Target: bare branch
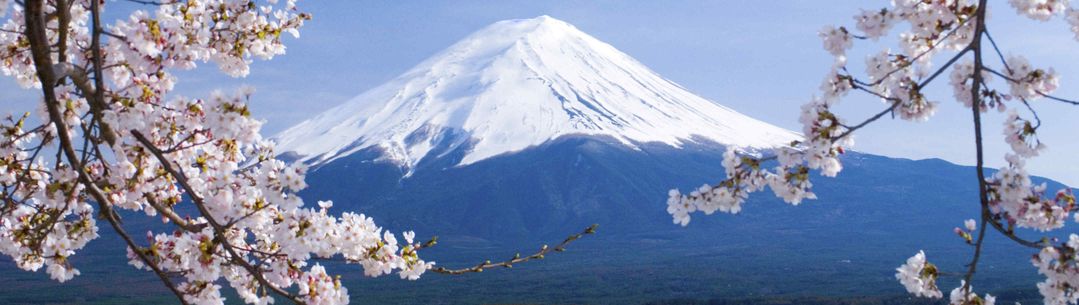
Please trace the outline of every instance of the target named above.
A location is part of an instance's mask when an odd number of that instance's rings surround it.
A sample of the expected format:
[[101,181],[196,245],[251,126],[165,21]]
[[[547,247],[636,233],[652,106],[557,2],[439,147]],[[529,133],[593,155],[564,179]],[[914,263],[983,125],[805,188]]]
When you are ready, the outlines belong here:
[[534,254],[527,256],[521,256],[519,252],[512,258],[504,261],[493,263],[489,260],[469,268],[455,269],[447,269],[443,267],[439,267],[431,269],[432,272],[443,274],[454,275],[483,272],[486,269],[495,267],[512,268],[514,264],[521,263],[536,259],[542,259],[552,251],[561,252],[565,250],[567,245],[578,239],[586,235],[594,234],[598,224],[593,224],[580,233],[568,237],[554,248],[544,245]]
[[844,138],[850,135],[855,131],[862,128],[875,121],[880,119],[885,115],[894,111],[901,103],[897,101],[893,102],[891,106],[858,124],[848,127],[845,132],[835,137],[831,138],[832,141],[836,141]]

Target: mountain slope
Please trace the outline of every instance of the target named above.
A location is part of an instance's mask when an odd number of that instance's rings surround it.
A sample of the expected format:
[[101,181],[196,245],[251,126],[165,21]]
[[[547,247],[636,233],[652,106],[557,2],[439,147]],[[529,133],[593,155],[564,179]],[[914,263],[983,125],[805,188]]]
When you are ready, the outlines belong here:
[[425,158],[440,157],[459,149],[467,151],[457,165],[466,165],[495,156],[523,150],[568,135],[607,136],[634,150],[645,143],[656,142],[676,147],[705,140],[752,150],[777,146],[798,138],[794,133],[748,117],[696,95],[658,75],[629,56],[563,22],[547,16],[531,19],[502,21],[489,26],[469,36],[388,83],[366,92],[345,103],[276,135],[278,150],[290,157],[317,166],[368,148],[379,148],[383,157],[411,170]]

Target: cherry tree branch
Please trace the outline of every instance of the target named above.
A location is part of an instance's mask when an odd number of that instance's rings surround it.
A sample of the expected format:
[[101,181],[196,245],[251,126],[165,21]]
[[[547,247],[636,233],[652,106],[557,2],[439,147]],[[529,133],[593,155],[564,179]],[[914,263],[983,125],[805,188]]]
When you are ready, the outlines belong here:
[[156,147],[154,143],[137,130],[131,130],[130,132],[142,146],[146,148],[157,158],[163,169],[176,179],[177,183],[187,192],[194,204],[213,229],[215,235],[214,239],[221,244],[226,251],[231,257],[233,262],[241,266],[265,288],[269,289],[279,295],[286,298],[295,303],[300,304],[305,303],[296,296],[268,282],[264,277],[258,267],[252,265],[236,252],[233,247],[224,234],[228,229],[223,226],[216,221],[206,207],[203,199],[191,186],[186,175],[180,170],[174,167],[172,161],[167,158],[161,150]]
[[858,124],[851,126],[847,127],[846,126],[847,130],[839,135],[831,138],[832,141],[837,141],[846,137],[850,135],[855,131],[864,127],[871,123],[880,119],[885,115],[894,111],[900,104],[900,102],[893,102],[891,106],[865,120]]
[[1003,227],[1003,225],[999,222],[994,219],[990,219],[987,223],[991,225],[1000,233],[1006,237],[1023,246],[1036,249],[1041,249],[1047,247],[1051,245],[1048,240],[1044,239],[1038,242],[1031,241],[1021,238],[1014,234],[1014,231]]
[[983,142],[981,128],[981,99],[979,93],[983,81],[981,71],[983,67],[981,48],[981,34],[985,29],[986,0],[980,0],[976,14],[975,34],[968,48],[973,52],[974,62],[971,90],[972,103],[971,108],[974,126],[976,153],[976,173],[978,181],[982,224],[975,246],[975,251],[967,271],[962,289],[965,295],[970,292],[972,279],[977,269],[983,247],[986,227],[985,223],[989,222],[990,218],[988,188],[985,178]]
[[[26,35],[30,43],[31,51],[39,80],[42,84],[42,89],[50,121],[55,127],[60,144],[60,150],[66,157],[73,170],[78,174],[78,180],[98,203],[102,213],[104,213],[118,233],[123,232],[111,210],[108,199],[90,178],[73,148],[69,131],[59,110],[58,103],[52,84],[54,84],[56,79],[53,73],[46,35],[43,10],[44,4],[42,0],[28,0],[25,7]],[[182,294],[155,263],[144,255],[139,254],[138,257],[155,271],[158,276],[178,298],[182,304],[186,304]],[[125,239],[133,251],[137,251],[129,237]]]
[[[91,7],[92,28],[91,35],[91,55],[93,63],[94,82],[96,90],[91,92],[93,98],[88,98],[91,110],[95,117],[102,118],[104,110],[109,108],[104,95],[105,88],[102,70],[103,65],[103,57],[101,49],[101,36],[103,32],[100,19],[101,10],[99,1],[91,1]],[[102,120],[99,125],[102,136],[109,145],[114,145],[116,141],[116,136],[111,127]]]
[[190,232],[199,232],[208,225],[204,223],[194,224],[180,216],[171,208],[163,205],[154,197],[152,193],[146,193],[146,201],[159,213],[168,219],[183,230]]
[[57,29],[57,45],[58,51],[57,50],[58,62],[62,63],[67,62],[67,46],[70,17],[70,13],[69,2],[66,0],[58,0],[55,2],[56,12],[58,18]]
[[497,267],[512,268],[514,264],[521,263],[536,259],[543,259],[550,251],[560,252],[564,251],[569,244],[587,235],[594,234],[598,224],[593,224],[580,233],[568,237],[559,244],[553,248],[543,245],[536,253],[526,256],[522,256],[518,252],[513,258],[503,261],[494,263],[489,260],[471,267],[458,269],[447,269],[443,267],[438,267],[430,270],[433,272],[450,275],[456,275],[468,273],[475,273],[482,272],[486,269]]

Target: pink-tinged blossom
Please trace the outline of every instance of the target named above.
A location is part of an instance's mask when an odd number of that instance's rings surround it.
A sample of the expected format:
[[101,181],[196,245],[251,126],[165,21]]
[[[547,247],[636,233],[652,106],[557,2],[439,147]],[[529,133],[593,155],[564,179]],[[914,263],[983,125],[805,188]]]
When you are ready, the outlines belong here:
[[896,17],[894,13],[886,9],[871,11],[863,9],[860,14],[853,16],[858,30],[865,34],[865,37],[874,40],[876,40],[887,34],[887,33],[895,23]]
[[1045,247],[1037,254],[1032,257],[1031,261],[1041,275],[1045,276],[1045,280],[1037,284],[1038,289],[1044,300],[1044,304],[1061,305],[1079,303],[1079,292],[1077,288],[1079,284],[1079,269],[1076,265],[1075,251],[1079,248],[1075,248],[1076,240],[1079,236],[1071,233],[1068,245],[1062,247],[1063,251],[1055,247]]
[[819,31],[818,35],[822,40],[823,48],[836,58],[837,62],[841,62],[845,61],[846,50],[850,49],[853,45],[853,38],[847,30],[843,27],[826,26]]
[[[956,100],[968,108],[973,107],[972,88],[974,69],[973,61],[968,60],[955,63],[953,66],[949,83],[952,87],[954,96]],[[990,82],[992,78],[991,74],[984,70],[981,73],[981,77],[984,82]],[[988,103],[983,102],[979,107],[981,112],[986,112],[988,109]],[[1000,110],[1005,109],[1003,103],[998,105]]]
[[844,97],[852,88],[851,80],[848,76],[840,74],[839,73],[838,69],[833,69],[825,78],[822,82],[820,89],[825,100],[834,101]]
[[1058,87],[1059,81],[1057,74],[1053,68],[1043,69],[1033,67],[1025,57],[1021,56],[1012,56],[1007,61],[1007,74],[1009,77],[1010,92],[1013,97],[1028,100],[1033,100],[1052,93]]
[[1029,176],[1025,169],[1025,160],[1020,156],[1009,153],[1006,157],[1009,165],[1000,169],[992,178],[988,179],[991,211],[1005,217],[1010,222],[1019,227],[1034,229],[1040,231],[1048,231],[1062,227],[1066,219],[1073,208],[1074,202],[1068,202],[1066,197],[1044,198],[1046,184],[1033,185]]
[[1065,20],[1070,26],[1071,31],[1075,34],[1075,39],[1079,41],[1079,11],[1073,8],[1069,8],[1065,14]]
[[1045,149],[1045,145],[1037,138],[1036,131],[1031,122],[1019,117],[1018,112],[1013,109],[1008,114],[1004,121],[1003,133],[1005,140],[1011,147],[1013,152],[1019,156],[1025,158],[1029,158],[1037,156],[1041,150]]
[[1068,0],[1009,0],[1009,2],[1016,10],[1018,14],[1035,20],[1044,21],[1048,21],[1054,16],[1061,14],[1068,9]]

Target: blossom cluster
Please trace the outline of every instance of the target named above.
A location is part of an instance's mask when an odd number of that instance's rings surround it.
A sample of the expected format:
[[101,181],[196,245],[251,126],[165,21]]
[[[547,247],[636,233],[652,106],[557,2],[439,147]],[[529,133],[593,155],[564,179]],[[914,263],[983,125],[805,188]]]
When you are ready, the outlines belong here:
[[[1006,156],[1007,165],[983,181],[988,213],[982,217],[983,225],[1010,235],[1014,227],[1045,231],[1062,228],[1076,206],[1076,199],[1069,188],[1049,194],[1047,184],[1034,184],[1025,168],[1027,159],[1035,157],[1047,146],[1036,136],[1041,123],[1030,102],[1049,97],[1059,86],[1059,77],[1053,68],[1035,67],[1023,56],[1004,57],[981,24],[991,13],[974,0],[923,1],[919,0],[893,0],[891,7],[875,10],[863,10],[854,16],[854,27],[826,26],[818,33],[824,50],[833,57],[832,65],[819,86],[819,93],[801,107],[802,140],[772,150],[773,155],[765,156],[760,152],[742,152],[730,147],[724,155],[725,179],[715,185],[705,185],[686,195],[676,190],[669,192],[668,209],[677,224],[687,225],[692,213],[699,211],[709,214],[715,211],[738,213],[749,194],[767,187],[791,205],[815,197],[807,174],[812,170],[829,177],[837,175],[843,167],[839,157],[853,145],[852,132],[886,115],[910,121],[926,121],[934,115],[941,104],[923,94],[923,88],[951,68],[948,81],[957,102],[980,115],[992,108],[1006,114],[1001,134],[1012,150]],[[1034,263],[1048,279],[1039,286],[1048,304],[1076,304],[1079,300],[1073,288],[1079,286],[1079,272],[1073,259],[1077,246],[1046,247]],[[920,251],[898,270],[896,277],[909,292],[917,296],[943,298],[935,282],[939,273]],[[1062,16],[1079,40],[1079,10],[1072,8],[1067,0],[1008,0],[1009,4],[1022,16],[1042,21]],[[862,122],[851,124],[832,109],[852,91],[859,91],[880,99],[887,108]],[[864,77],[855,76],[847,66],[847,54],[858,40],[879,41],[895,28],[906,29],[897,35],[898,48],[881,50],[866,57]],[[969,283],[964,282],[950,294],[952,304],[993,304],[996,298],[974,294]],[[954,232],[973,246],[977,221],[970,219]],[[968,56],[987,58],[984,53],[995,51],[1001,60],[999,69],[979,60],[963,59]],[[1000,78],[1008,85],[1006,91],[993,88],[994,80]],[[1034,115],[1033,121],[1020,115],[1024,108]],[[937,59],[939,54],[950,54],[946,59]]]
[[[956,101],[969,108],[974,107],[975,97],[972,91],[974,82],[974,71],[975,69],[973,61],[967,60],[967,61],[955,63],[953,66],[949,82],[953,90],[953,95]],[[1005,103],[998,103],[996,98],[987,100],[983,99],[979,105],[979,111],[985,113],[991,108],[995,108],[1000,111],[1004,111],[1007,109]],[[991,73],[985,70],[981,70],[979,74],[982,83],[988,83],[992,81],[993,77]]]
[[1076,255],[1079,248],[1079,235],[1071,234],[1068,241],[1059,247],[1045,247],[1037,254],[1032,257],[1031,262],[1038,270],[1039,274],[1046,276],[1045,280],[1037,284],[1039,292],[1044,296],[1045,304],[1059,305],[1079,303],[1079,264],[1079,259]]
[[942,298],[942,293],[936,285],[936,280],[939,276],[939,272],[934,264],[928,262],[923,251],[919,251],[919,253],[909,258],[905,264],[896,269],[897,273],[894,275],[906,289],[910,293],[920,297],[938,298]]
[[[261,121],[252,118],[248,105],[254,90],[245,87],[236,94],[214,93],[207,99],[178,97],[171,94],[177,80],[173,73],[210,62],[232,77],[245,77],[254,59],[270,59],[285,52],[282,34],[298,37],[298,30],[310,16],[299,11],[294,0],[216,0],[163,2],[153,11],[138,10],[102,30],[100,57],[93,56],[89,21],[94,10],[92,0],[68,0],[67,25],[50,17],[45,39],[60,47],[50,49],[57,85],[42,82],[32,57],[25,19],[32,9],[0,0],[0,16],[11,16],[0,27],[0,73],[14,78],[21,86],[55,92],[55,102],[46,101],[34,114],[7,117],[0,125],[0,251],[13,259],[20,269],[34,271],[44,267],[52,278],[62,282],[80,274],[68,259],[98,236],[99,222],[107,220],[123,234],[122,224],[114,220],[117,213],[144,214],[174,225],[173,231],[147,232],[146,240],[129,239],[128,260],[135,267],[171,275],[184,302],[195,304],[223,304],[222,288],[227,282],[247,304],[272,304],[275,295],[312,304],[346,304],[349,299],[348,290],[317,261],[337,257],[360,265],[368,277],[396,273],[403,279],[415,280],[434,265],[418,257],[422,247],[411,230],[398,236],[376,225],[372,218],[359,213],[330,214],[333,202],[323,201],[310,207],[296,193],[306,187],[304,164],[288,164],[273,158],[273,143],[260,138]],[[56,1],[44,1],[44,14],[56,13]],[[48,153],[72,149],[73,154],[47,158]],[[94,67],[101,70],[103,79],[90,83]],[[45,122],[37,127],[26,127],[32,121]],[[61,119],[52,118],[54,109]]]
[[1028,60],[1024,57],[1020,56],[1013,56],[1007,60],[1006,65],[1008,77],[1014,81],[1009,81],[1011,96],[1021,99],[1032,100],[1052,92],[1057,88],[1059,81],[1056,72],[1051,68],[1045,70],[1032,67]]
[[979,296],[972,291],[973,287],[967,284],[965,280],[962,280],[959,286],[952,290],[949,295],[949,305],[994,305],[996,301],[995,297],[987,293],[984,298]]
[[[921,297],[940,299],[944,296],[937,286],[936,281],[940,277],[940,272],[935,265],[927,261],[924,251],[920,251],[915,255],[909,258],[905,264],[896,269],[895,276],[909,293]],[[960,285],[952,290],[949,295],[949,305],[994,305],[997,298],[987,293],[984,298],[973,293],[973,287],[962,280]],[[973,220],[969,220],[965,223],[968,230],[973,231]]]
[[[921,1],[896,1],[893,8],[862,12],[854,17],[860,36],[843,27],[827,26],[819,32],[823,48],[834,57],[834,64],[821,83],[819,95],[803,105],[799,119],[804,137],[786,147],[776,147],[774,156],[754,157],[731,148],[724,156],[727,179],[714,185],[705,185],[685,196],[678,190],[669,191],[668,210],[677,224],[686,225],[692,212],[700,211],[709,214],[717,210],[724,212],[737,213],[748,194],[762,190],[765,185],[786,202],[796,205],[807,199],[816,199],[809,177],[810,171],[815,170],[827,177],[835,177],[843,168],[839,157],[855,143],[852,134],[855,129],[833,111],[841,99],[854,90],[864,91],[881,99],[892,113],[905,120],[925,121],[935,113],[940,102],[932,101],[922,94],[918,79],[924,76],[932,61],[932,56],[944,49],[956,50],[965,47],[971,40],[974,30],[972,18],[977,6],[971,1],[958,0],[925,3]],[[901,21],[911,25],[911,30],[900,35],[901,52],[885,50],[866,59],[867,81],[858,80],[848,72],[846,53],[857,39],[880,39]],[[763,166],[776,159],[778,164],[771,169]]]

